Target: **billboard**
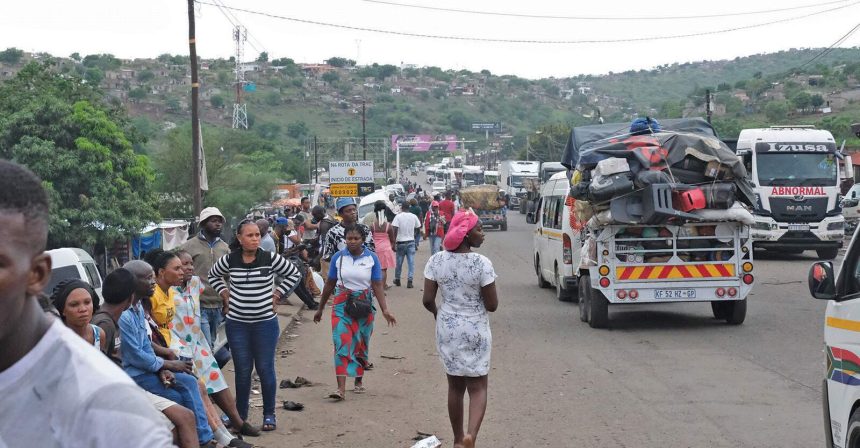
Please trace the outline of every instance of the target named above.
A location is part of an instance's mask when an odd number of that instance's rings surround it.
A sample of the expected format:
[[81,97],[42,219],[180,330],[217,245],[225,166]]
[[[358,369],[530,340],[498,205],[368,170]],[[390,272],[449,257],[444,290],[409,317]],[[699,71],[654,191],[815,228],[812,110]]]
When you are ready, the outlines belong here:
[[457,139],[456,135],[442,135],[420,134],[418,135],[413,134],[409,135],[392,135],[391,140],[392,150],[396,150],[399,146],[400,151],[456,151],[458,147]]
[[474,122],[470,124],[472,130],[480,130],[497,132],[501,132],[502,128],[501,122]]

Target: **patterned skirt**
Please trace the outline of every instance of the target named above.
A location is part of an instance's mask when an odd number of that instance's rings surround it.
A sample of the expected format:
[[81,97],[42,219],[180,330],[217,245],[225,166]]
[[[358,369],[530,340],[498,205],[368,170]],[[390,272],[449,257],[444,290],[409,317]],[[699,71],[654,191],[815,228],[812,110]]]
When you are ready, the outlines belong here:
[[488,316],[465,316],[439,311],[436,321],[436,335],[437,349],[447,374],[452,376],[475,377],[485,376],[489,373],[492,344],[492,335],[490,328]]
[[369,358],[368,354],[370,340],[373,329],[375,317],[375,307],[370,315],[363,319],[355,319],[345,313],[345,304],[349,297],[359,300],[373,300],[369,290],[355,291],[337,287],[335,291],[331,319],[334,350],[334,361],[336,376],[362,377]]

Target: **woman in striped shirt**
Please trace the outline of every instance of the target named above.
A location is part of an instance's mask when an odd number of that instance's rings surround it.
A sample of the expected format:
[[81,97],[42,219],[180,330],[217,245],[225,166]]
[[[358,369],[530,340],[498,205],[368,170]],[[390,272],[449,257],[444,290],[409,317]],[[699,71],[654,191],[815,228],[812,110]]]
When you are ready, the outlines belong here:
[[[235,388],[237,407],[241,418],[247,421],[252,367],[256,367],[261,382],[263,398],[263,431],[271,431],[276,428],[275,407],[275,398],[277,387],[274,363],[276,346],[279,335],[279,327],[275,312],[279,299],[288,295],[302,279],[301,273],[291,262],[277,254],[273,254],[260,248],[261,235],[258,227],[254,221],[249,219],[238,223],[236,239],[231,246],[231,253],[219,259],[208,274],[209,283],[221,296],[226,317],[226,333],[235,366]],[[276,288],[274,283],[276,274],[284,279]]]

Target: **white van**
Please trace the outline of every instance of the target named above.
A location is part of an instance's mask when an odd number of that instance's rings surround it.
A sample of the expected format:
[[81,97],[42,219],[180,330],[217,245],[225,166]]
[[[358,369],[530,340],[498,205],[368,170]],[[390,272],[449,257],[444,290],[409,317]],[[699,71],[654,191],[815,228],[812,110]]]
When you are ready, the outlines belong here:
[[576,269],[579,265],[580,251],[580,232],[571,228],[571,211],[567,204],[569,181],[564,171],[554,175],[542,186],[540,198],[534,212],[528,212],[527,221],[536,225],[534,231],[534,264],[539,286],[545,288],[552,286],[556,288],[557,298],[562,301],[576,301],[578,287],[578,280]]
[[101,298],[102,280],[96,264],[94,260],[87,252],[82,249],[76,248],[60,248],[47,251],[51,258],[52,264],[51,279],[42,291],[49,296],[53,293],[55,286],[65,279],[77,279],[82,280],[90,284]]

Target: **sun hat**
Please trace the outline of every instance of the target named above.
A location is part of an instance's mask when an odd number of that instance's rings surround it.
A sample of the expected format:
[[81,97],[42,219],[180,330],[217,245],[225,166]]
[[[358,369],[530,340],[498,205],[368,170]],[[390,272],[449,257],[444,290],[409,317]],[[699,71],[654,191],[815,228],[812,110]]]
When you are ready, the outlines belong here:
[[336,208],[338,212],[343,208],[350,205],[356,205],[354,198],[350,197],[341,197],[343,198],[338,198],[336,201]]
[[452,219],[447,233],[443,242],[444,249],[451,251],[456,250],[462,243],[466,236],[479,222],[478,216],[470,209],[458,212]]
[[208,219],[216,216],[221,217],[223,221],[224,217],[218,208],[214,207],[207,207],[202,210],[200,216],[198,223],[202,224],[204,222]]

